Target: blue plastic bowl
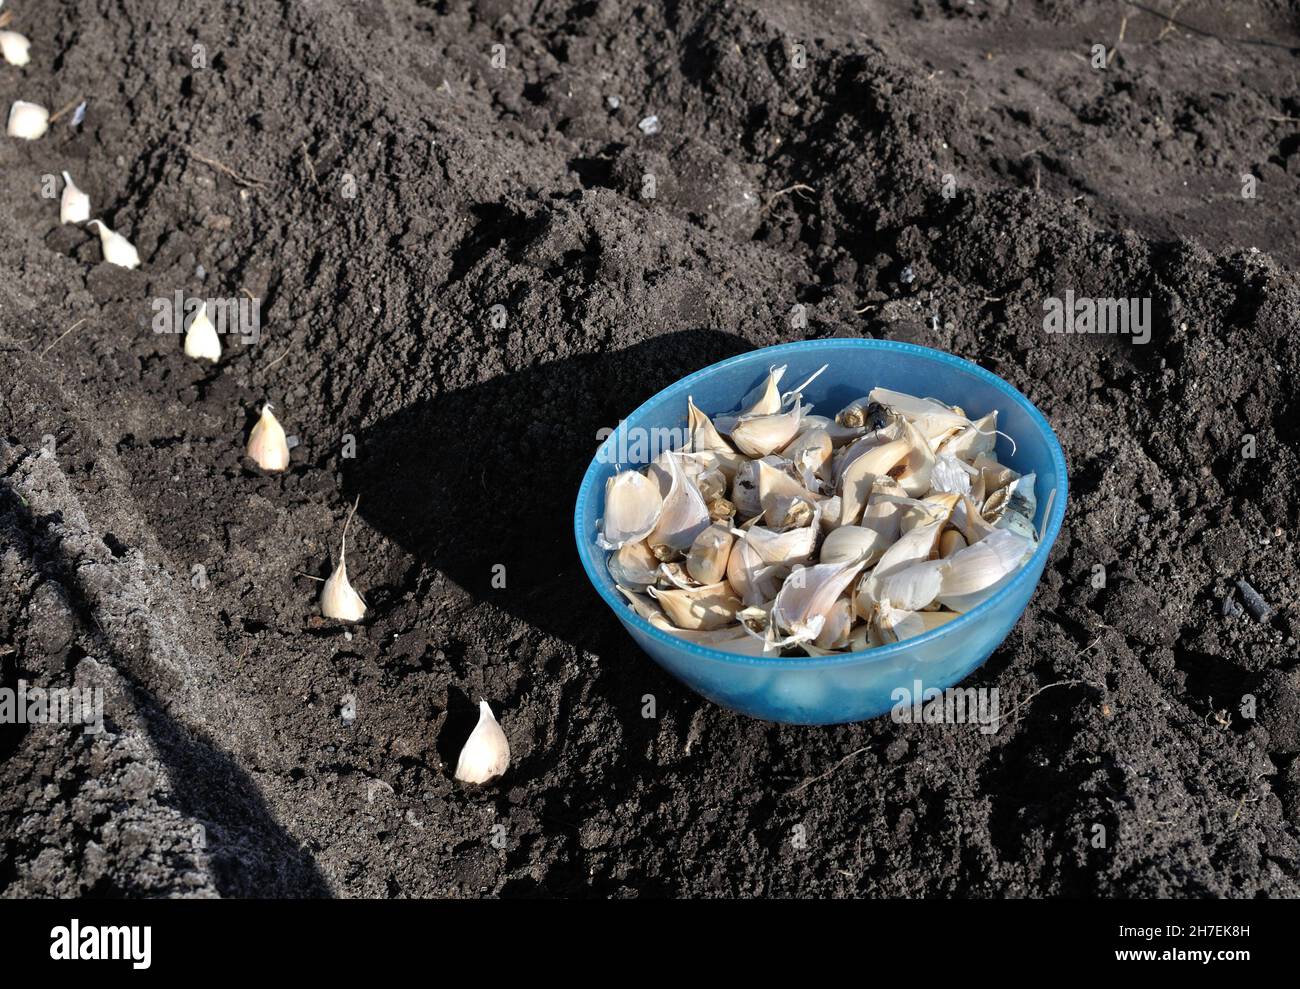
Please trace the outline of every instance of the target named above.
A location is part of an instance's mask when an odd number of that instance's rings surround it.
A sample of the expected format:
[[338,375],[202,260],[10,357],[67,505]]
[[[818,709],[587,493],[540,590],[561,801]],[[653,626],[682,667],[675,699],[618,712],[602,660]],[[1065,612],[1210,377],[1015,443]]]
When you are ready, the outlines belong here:
[[[977,365],[940,351],[904,343],[865,339],[836,339],[800,342],[758,350],[712,365],[664,389],[631,414],[603,444],[584,476],[576,504],[575,535],[581,561],[592,584],[641,648],[670,673],[710,701],[756,718],[795,724],[827,724],[857,721],[884,714],[898,703],[897,688],[947,689],[981,665],[1008,634],[1028,604],[1062,524],[1067,502],[1066,463],[1058,440],[1042,414],[1015,388]],[[617,590],[606,568],[607,554],[596,544],[598,520],[602,518],[606,479],[617,469],[645,464],[619,461],[649,429],[685,429],[688,394],[709,415],[732,411],[773,365],[789,365],[782,385],[793,386],[825,364],[830,365],[804,395],[816,414],[830,416],[877,385],[961,406],[972,420],[997,408],[1000,429],[1014,438],[1016,446],[999,436],[996,449],[999,460],[1021,473],[1037,472],[1038,528],[1045,510],[1050,512],[1040,545],[1029,561],[1003,589],[968,613],[920,637],[863,652],[826,657],[772,658],[740,656],[704,647],[670,636],[637,616]]]

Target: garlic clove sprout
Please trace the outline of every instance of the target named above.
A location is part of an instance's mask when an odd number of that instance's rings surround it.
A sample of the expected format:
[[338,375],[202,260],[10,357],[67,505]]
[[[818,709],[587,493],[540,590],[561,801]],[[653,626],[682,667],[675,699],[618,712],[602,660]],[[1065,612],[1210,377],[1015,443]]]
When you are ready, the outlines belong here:
[[467,740],[460,753],[454,775],[458,781],[474,784],[483,784],[503,774],[509,766],[510,752],[508,740],[486,701],[480,699],[480,715],[477,725]]
[[270,402],[263,404],[261,416],[251,431],[246,450],[248,457],[264,470],[271,471],[281,471],[287,468],[289,461],[289,453],[286,436],[283,428],[273,414]]
[[104,261],[112,264],[130,269],[139,267],[140,259],[136,248],[122,235],[114,231],[98,220],[92,220],[91,224],[96,226],[100,238]]
[[61,196],[60,211],[60,222],[76,224],[87,221],[90,217],[90,200],[88,195],[74,184],[68,172],[62,172],[65,183],[65,187]]
[[349,622],[360,622],[364,616],[366,611],[365,602],[353,588],[348,579],[346,565],[346,541],[347,531],[358,503],[355,503],[345,522],[342,536],[339,561],[334,571],[324,583],[320,598],[321,611],[324,617]]
[[214,325],[206,314],[206,302],[204,302],[193,318],[186,332],[184,343],[184,353],[191,358],[218,361],[221,355],[221,346],[219,336]]
[[41,105],[20,100],[13,103],[8,117],[7,128],[8,136],[29,140],[34,140],[43,136],[48,131],[49,111]]
[[17,66],[26,66],[29,61],[30,40],[20,33],[12,31],[0,31],[0,53],[7,63]]

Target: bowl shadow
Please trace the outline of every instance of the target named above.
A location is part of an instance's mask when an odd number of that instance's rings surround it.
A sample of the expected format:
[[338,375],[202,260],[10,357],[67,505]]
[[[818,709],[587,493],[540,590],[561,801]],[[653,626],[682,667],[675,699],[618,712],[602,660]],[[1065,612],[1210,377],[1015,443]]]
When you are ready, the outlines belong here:
[[418,401],[368,427],[357,435],[357,457],[342,461],[344,493],[349,502],[360,495],[359,516],[418,561],[441,572],[480,602],[489,602],[546,633],[571,642],[585,641],[613,623],[598,597],[586,579],[572,539],[572,517],[580,482],[605,433],[652,395],[695,370],[754,348],[743,338],[717,330],[688,330],[669,333],[615,352],[581,355],[494,377],[485,382]]

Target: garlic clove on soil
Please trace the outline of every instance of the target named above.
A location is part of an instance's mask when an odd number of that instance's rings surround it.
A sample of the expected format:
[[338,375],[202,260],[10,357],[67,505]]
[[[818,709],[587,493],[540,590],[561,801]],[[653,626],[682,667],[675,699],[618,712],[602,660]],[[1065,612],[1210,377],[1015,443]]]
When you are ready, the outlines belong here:
[[49,111],[41,105],[19,100],[12,104],[7,123],[7,132],[8,136],[29,140],[34,140],[43,136],[48,131]]
[[362,598],[353,588],[348,580],[345,557],[341,555],[337,566],[329,578],[324,582],[320,599],[321,612],[324,617],[349,622],[360,622],[366,613],[366,606]]
[[96,226],[101,242],[104,261],[112,264],[130,269],[134,269],[140,266],[140,259],[136,248],[122,235],[114,231],[101,221],[92,219],[91,224]]
[[20,33],[12,31],[0,31],[0,53],[7,63],[17,66],[26,66],[29,61],[30,40]]
[[359,622],[364,618],[366,606],[364,601],[351,585],[348,579],[346,565],[346,539],[348,527],[357,507],[355,503],[346,520],[342,536],[339,561],[331,576],[325,580],[320,597],[321,610],[324,617],[349,622]]
[[510,754],[508,739],[493,714],[488,702],[480,699],[480,716],[477,724],[464,745],[459,755],[454,775],[458,781],[473,784],[483,784],[503,774],[509,766]]
[[263,405],[260,417],[250,433],[246,451],[249,458],[253,460],[261,469],[269,471],[281,471],[287,468],[289,461],[289,453],[286,435],[283,428],[272,412],[272,407],[269,402]]
[[184,353],[191,358],[218,361],[221,355],[221,346],[219,336],[214,325],[206,314],[206,303],[202,303],[187,329],[184,342]]
[[90,217],[90,200],[88,194],[75,185],[68,172],[64,170],[62,174],[65,182],[65,187],[61,196],[60,211],[60,222],[76,224],[87,221]]

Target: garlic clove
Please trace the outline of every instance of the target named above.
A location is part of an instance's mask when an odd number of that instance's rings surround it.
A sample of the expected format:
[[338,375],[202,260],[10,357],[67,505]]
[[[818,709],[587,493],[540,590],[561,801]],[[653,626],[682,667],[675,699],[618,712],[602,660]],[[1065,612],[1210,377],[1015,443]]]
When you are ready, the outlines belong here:
[[34,140],[43,136],[48,131],[49,111],[41,105],[19,100],[12,104],[7,123],[7,132],[8,136],[29,140]]
[[[877,601],[891,601],[895,607],[908,611],[920,611],[932,604],[940,593],[948,563],[944,560],[918,562],[895,570],[872,582],[871,593]],[[869,611],[871,602],[862,600],[856,602],[860,612]]]
[[799,431],[802,416],[806,410],[797,397],[794,406],[787,412],[743,416],[736,423],[730,434],[732,443],[742,452],[752,457],[761,458],[769,455],[789,444]]
[[999,529],[943,561],[944,571],[942,586],[937,598],[940,603],[952,611],[963,613],[969,611],[1002,588],[1020,569],[1021,565],[1033,549],[1033,540],[1009,530]]
[[903,641],[929,632],[959,617],[956,613],[939,611],[920,611],[914,612],[895,607],[890,601],[883,601],[877,614],[870,623],[874,635],[880,640],[879,645]]
[[828,534],[823,542],[819,557],[820,563],[835,563],[862,558],[868,567],[873,567],[896,537],[892,538],[878,530],[859,526],[840,526]]
[[963,428],[944,442],[939,448],[940,452],[950,454],[962,460],[971,462],[981,455],[991,453],[995,445],[997,436],[997,412],[994,411]]
[[898,439],[873,448],[858,456],[842,474],[840,482],[841,509],[840,514],[840,525],[854,525],[861,516],[870,496],[872,487],[878,478],[885,476],[905,462],[911,454],[911,447],[907,439]]
[[750,416],[765,416],[777,413],[782,409],[781,395],[779,384],[787,369],[786,365],[770,367],[768,377],[742,401],[742,410],[738,415],[738,419]]
[[948,529],[942,533],[939,543],[939,553],[941,559],[949,559],[959,550],[967,547],[968,543],[961,533],[956,529]]
[[348,580],[345,558],[341,555],[337,566],[331,575],[324,583],[320,599],[321,612],[324,617],[349,622],[360,622],[366,613],[366,606],[362,598],[353,588]]
[[0,53],[7,63],[17,66],[26,66],[29,61],[30,40],[20,33],[12,31],[0,31]]
[[100,238],[104,262],[131,269],[139,267],[140,259],[136,248],[122,235],[114,231],[98,220],[91,220],[91,224],[96,226]]
[[901,416],[919,427],[924,436],[937,435],[953,427],[966,427],[971,423],[960,411],[932,399],[918,398],[904,393],[876,387],[870,393],[869,400],[883,406],[888,410]]
[[880,586],[885,578],[914,564],[929,560],[936,550],[939,538],[951,515],[953,506],[960,496],[943,494],[933,508],[931,516],[905,533],[887,549],[875,566],[861,581],[855,599],[860,617],[870,618],[875,604],[881,601]]
[[481,699],[479,721],[460,752],[454,776],[457,781],[474,784],[483,784],[503,774],[509,766],[510,752],[508,740],[486,701]]
[[737,613],[743,606],[727,582],[723,580],[713,584],[691,589],[661,589],[651,586],[647,593],[656,600],[676,627],[689,630],[714,630],[735,622]]
[[711,524],[708,508],[701,493],[685,474],[679,455],[669,453],[665,460],[671,479],[670,489],[663,501],[663,507],[657,523],[648,538],[651,549],[661,561],[673,559],[688,551],[699,533]]
[[818,478],[827,481],[833,452],[833,444],[826,428],[819,425],[808,427],[805,421],[798,436],[781,451],[781,456],[795,464],[803,479],[805,487],[812,488]]
[[642,590],[657,581],[659,562],[654,556],[645,540],[626,543],[610,556],[606,565],[614,582],[636,590]]
[[281,471],[287,468],[289,461],[289,453],[286,436],[284,430],[272,412],[272,405],[268,402],[263,405],[260,417],[250,433],[246,450],[247,454],[261,469],[269,471]]
[[84,222],[90,218],[90,199],[88,195],[74,184],[68,172],[62,172],[65,183],[65,187],[61,196],[60,211],[60,222],[76,224]]
[[849,645],[855,615],[851,599],[846,596],[840,596],[826,613],[826,620],[813,644],[818,648],[824,650],[840,650]]
[[783,528],[797,521],[802,506],[805,521],[814,504],[820,499],[784,471],[761,460],[756,462],[758,495],[764,518],[768,525],[774,528]]
[[771,565],[790,565],[807,563],[814,553],[820,529],[821,507],[814,507],[813,517],[809,525],[780,532],[763,526],[753,525],[746,529],[733,529],[733,534],[741,539],[755,551],[764,564]]
[[814,641],[820,636],[832,607],[861,571],[864,561],[857,559],[850,561],[796,568],[784,583],[772,606],[769,634],[773,639],[772,645],[788,645],[800,642]]
[[598,542],[604,550],[616,550],[627,544],[642,540],[657,526],[663,507],[663,503],[657,482],[639,471],[629,470],[617,473],[606,481],[605,513]]
[[640,593],[622,585],[616,585],[617,590],[627,599],[636,613],[642,618],[655,624],[656,616],[663,617],[663,610],[648,594]]
[[733,449],[720,434],[710,418],[695,406],[692,396],[688,396],[688,428],[691,439],[690,451],[697,453],[707,451],[714,451],[726,453],[734,453]]
[[204,302],[193,318],[186,332],[184,343],[184,353],[191,358],[218,361],[221,355],[221,346],[219,336],[214,325],[206,314],[206,302]]
[[726,579],[747,606],[755,606],[773,599],[778,592],[784,571],[782,567],[765,563],[756,550],[744,539],[738,539],[733,545],[727,564]]
[[692,544],[686,558],[686,569],[691,578],[701,584],[714,584],[725,578],[734,540],[729,524],[722,522],[715,522],[700,532]]
[[348,580],[346,566],[346,539],[348,528],[357,507],[355,502],[345,522],[342,536],[339,561],[334,571],[324,583],[320,598],[321,611],[324,617],[349,622],[359,622],[364,617],[366,610],[365,602],[353,588]]
[[906,468],[895,478],[908,496],[916,498],[920,497],[930,490],[935,461],[935,456],[928,440],[916,425],[905,419],[903,425],[905,439],[911,445]]

